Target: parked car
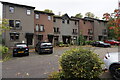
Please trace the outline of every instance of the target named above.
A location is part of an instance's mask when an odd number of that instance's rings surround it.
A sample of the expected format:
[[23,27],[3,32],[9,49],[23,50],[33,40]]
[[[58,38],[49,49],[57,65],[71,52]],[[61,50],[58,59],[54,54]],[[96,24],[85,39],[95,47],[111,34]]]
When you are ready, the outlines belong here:
[[35,51],[39,53],[39,54],[44,53],[53,53],[53,47],[52,43],[48,42],[38,42],[35,47]]
[[112,46],[108,43],[105,43],[101,41],[96,41],[94,42],[90,45],[97,47],[110,47]]
[[106,40],[103,42],[108,43],[112,45],[120,45],[120,42],[113,40]]
[[29,49],[26,43],[16,43],[13,49],[13,57],[20,55],[24,55],[29,56]]
[[106,69],[108,69],[112,75],[112,76],[118,80],[120,80],[120,52],[115,52],[111,53],[107,53],[104,58],[104,62],[106,67]]

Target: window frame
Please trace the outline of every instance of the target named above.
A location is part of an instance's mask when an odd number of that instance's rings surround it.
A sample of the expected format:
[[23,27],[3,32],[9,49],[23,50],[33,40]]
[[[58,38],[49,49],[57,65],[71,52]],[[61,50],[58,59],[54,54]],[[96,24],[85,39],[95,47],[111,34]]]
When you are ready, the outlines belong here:
[[[44,32],[44,25],[40,25],[39,27],[39,31],[42,32]],[[41,29],[42,29],[42,30],[41,31]]]
[[[10,33],[10,40],[13,41],[19,40],[20,34],[21,33]],[[13,37],[13,38],[12,39],[12,37]]]
[[[17,29],[19,29],[21,26],[21,21],[19,20],[14,20],[15,24],[14,28],[15,27]],[[16,27],[16,22],[19,21],[19,27]]]
[[9,11],[10,13],[14,13],[15,11],[15,7],[13,6],[9,6]]
[[27,9],[26,12],[27,15],[31,15],[32,13],[31,9]]
[[52,17],[48,15],[48,19],[49,21],[52,20]]
[[35,19],[39,19],[40,18],[40,14],[35,13],[37,14],[35,14]]

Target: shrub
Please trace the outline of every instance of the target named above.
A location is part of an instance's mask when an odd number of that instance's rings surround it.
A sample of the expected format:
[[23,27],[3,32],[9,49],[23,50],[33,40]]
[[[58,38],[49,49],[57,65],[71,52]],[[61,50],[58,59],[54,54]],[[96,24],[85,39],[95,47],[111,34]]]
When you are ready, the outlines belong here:
[[85,45],[89,45],[93,43],[95,41],[85,41]]
[[2,46],[2,54],[4,54],[8,53],[8,47]]
[[102,71],[101,64],[103,64],[103,62],[98,58],[97,54],[94,53],[88,50],[83,49],[79,48],[79,50],[77,47],[76,49],[72,49],[68,51],[67,51],[61,56],[60,60],[60,64],[62,68],[62,72],[64,73],[66,79],[67,78],[83,78],[87,79],[98,78],[98,77],[101,73]]
[[62,72],[54,72],[49,76],[48,80],[60,80],[64,78],[65,78],[65,74],[61,71]]

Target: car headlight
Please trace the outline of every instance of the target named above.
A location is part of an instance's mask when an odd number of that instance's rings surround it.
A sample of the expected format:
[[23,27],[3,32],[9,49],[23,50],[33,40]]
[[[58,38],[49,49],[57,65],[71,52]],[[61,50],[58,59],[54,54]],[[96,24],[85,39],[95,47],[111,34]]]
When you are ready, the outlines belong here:
[[28,50],[28,48],[25,49]]
[[17,51],[17,49],[12,50],[15,51]]

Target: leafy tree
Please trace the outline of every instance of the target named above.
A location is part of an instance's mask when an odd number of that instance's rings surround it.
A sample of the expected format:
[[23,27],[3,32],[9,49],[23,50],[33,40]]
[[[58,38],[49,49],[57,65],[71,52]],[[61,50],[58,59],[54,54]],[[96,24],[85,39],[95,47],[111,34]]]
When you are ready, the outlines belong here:
[[1,33],[0,34],[6,30],[9,30],[11,27],[7,24],[9,24],[9,20],[7,19],[3,19],[0,24],[0,31]]
[[53,13],[53,11],[48,9],[45,9],[44,11],[49,13]]
[[108,21],[108,37],[112,39],[113,38],[119,40],[120,40],[120,20],[119,9],[115,9],[114,11],[115,12],[111,14],[107,13],[103,14],[103,19],[104,19]]
[[88,12],[84,15],[87,17],[89,17],[94,18],[95,16],[93,13],[89,12]]
[[82,18],[84,16],[80,13],[79,13],[75,15],[75,17],[80,18]]

